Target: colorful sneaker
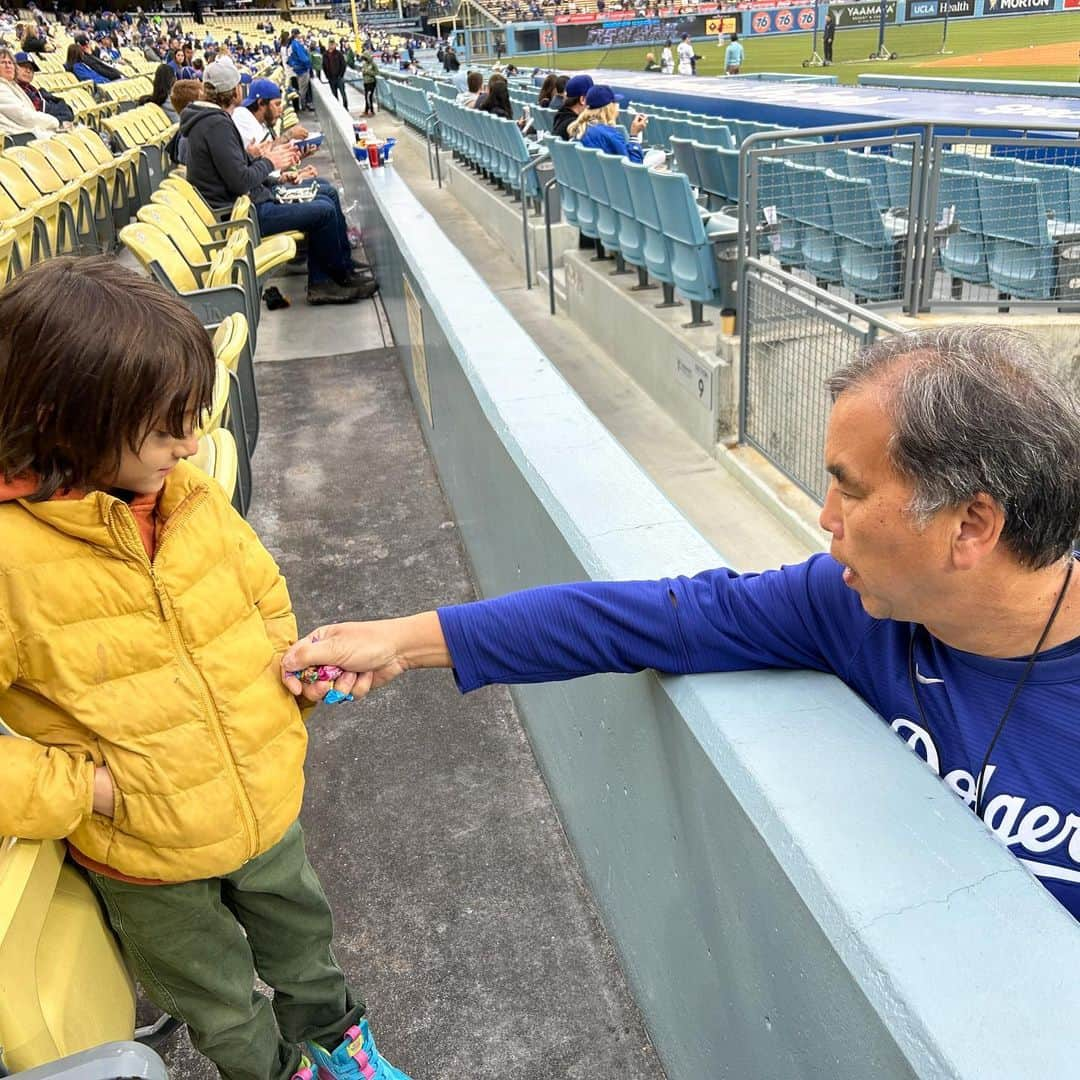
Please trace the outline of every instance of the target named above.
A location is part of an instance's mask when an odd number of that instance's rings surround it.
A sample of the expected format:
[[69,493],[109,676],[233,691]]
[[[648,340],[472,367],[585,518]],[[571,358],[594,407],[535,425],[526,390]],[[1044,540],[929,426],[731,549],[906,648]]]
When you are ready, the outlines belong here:
[[349,1028],[341,1044],[331,1053],[313,1041],[304,1045],[317,1068],[317,1080],[411,1080],[408,1076],[382,1058],[377,1049],[367,1021],[363,1018],[359,1025]]
[[317,1073],[316,1067],[307,1056],[302,1056],[301,1063],[296,1072],[292,1075],[291,1080],[316,1080]]

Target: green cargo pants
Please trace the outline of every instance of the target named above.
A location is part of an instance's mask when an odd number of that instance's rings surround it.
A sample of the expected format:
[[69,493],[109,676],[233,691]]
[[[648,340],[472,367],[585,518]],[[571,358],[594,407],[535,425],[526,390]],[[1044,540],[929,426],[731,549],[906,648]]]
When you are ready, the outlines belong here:
[[[89,875],[103,901],[129,964],[149,997],[159,1008],[187,1024],[193,1045],[216,1065],[224,1080],[287,1080],[300,1065],[299,1041],[311,1039],[332,1049],[364,1013],[364,1004],[352,994],[331,952],[332,917],[324,892],[306,856],[302,830],[298,821],[273,848],[224,877],[171,885],[149,886],[130,884],[96,874]],[[273,1003],[254,989],[255,973],[274,989]]]

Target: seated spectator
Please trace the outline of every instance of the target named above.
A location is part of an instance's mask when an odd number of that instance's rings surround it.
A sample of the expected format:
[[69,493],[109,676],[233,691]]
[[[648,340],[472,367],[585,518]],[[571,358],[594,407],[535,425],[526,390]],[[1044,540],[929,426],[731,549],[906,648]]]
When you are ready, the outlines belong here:
[[512,108],[506,79],[502,75],[492,74],[489,79],[487,92],[477,102],[475,108],[479,111],[506,119],[512,119]]
[[34,75],[39,69],[31,54],[20,52],[14,55],[16,74],[16,80],[20,88],[24,92],[36,111],[54,117],[61,123],[70,123],[74,121],[74,113],[69,104],[61,98],[34,86],[33,81]]
[[169,65],[174,72],[176,79],[191,79],[199,77],[193,66],[189,65],[186,61],[186,56],[185,51],[182,47],[173,50]]
[[179,116],[174,110],[170,99],[171,91],[177,79],[173,68],[166,64],[160,64],[155,71],[152,93],[140,97],[138,104],[154,103],[163,109],[172,122],[178,122]]
[[56,131],[60,123],[57,118],[42,111],[37,111],[29,98],[16,81],[16,68],[14,56],[8,48],[0,48],[0,134],[15,135],[30,133],[40,136]]
[[27,53],[41,53],[53,51],[53,47],[49,41],[43,28],[37,30],[31,27],[26,30],[25,34],[21,39],[21,50]]
[[466,107],[475,107],[479,98],[483,83],[483,78],[480,72],[470,71],[467,75],[467,89],[456,96],[455,100],[456,104]]
[[555,86],[555,90],[547,107],[556,110],[562,108],[566,100],[566,88],[569,81],[569,76],[563,75],[559,75],[556,80]]
[[565,102],[559,109],[552,123],[552,130],[554,135],[564,140],[568,140],[572,137],[569,133],[570,127],[586,109],[586,96],[595,84],[589,75],[578,75],[569,79],[565,88]]
[[586,107],[569,128],[570,139],[580,141],[584,147],[600,149],[606,153],[624,156],[637,163],[642,163],[644,159],[640,139],[647,122],[645,116],[637,115],[632,123],[629,142],[616,124],[618,116],[618,105],[610,86],[596,85],[589,90],[585,100]]
[[99,83],[120,80],[125,76],[120,71],[97,56],[87,35],[84,33],[76,35],[73,45],[69,47],[66,59],[65,67],[79,78]]
[[648,72],[661,71],[660,65],[657,62],[654,53],[648,52],[645,57],[645,62],[644,71]]
[[557,78],[554,73],[549,73],[545,78],[540,88],[537,99],[540,107],[547,108],[551,106],[551,101],[555,94]]
[[[179,116],[191,103],[200,99],[203,93],[203,84],[198,80],[178,80],[173,84],[170,96],[170,101],[173,111]],[[188,159],[188,146],[186,137],[179,129],[166,148],[173,161],[178,165],[186,166]]]
[[277,186],[292,184],[304,176],[291,170],[300,157],[290,145],[273,145],[263,157],[253,158],[245,151],[243,139],[230,114],[241,101],[240,74],[233,64],[219,60],[207,66],[204,81],[204,99],[188,106],[181,115],[181,131],[188,140],[187,177],[213,208],[229,209],[242,194],[250,196],[263,236],[295,230],[304,232],[307,243],[308,273],[307,299],[310,304],[349,303],[372,296],[379,287],[352,262],[346,222],[339,205],[323,191],[305,202],[277,202]]

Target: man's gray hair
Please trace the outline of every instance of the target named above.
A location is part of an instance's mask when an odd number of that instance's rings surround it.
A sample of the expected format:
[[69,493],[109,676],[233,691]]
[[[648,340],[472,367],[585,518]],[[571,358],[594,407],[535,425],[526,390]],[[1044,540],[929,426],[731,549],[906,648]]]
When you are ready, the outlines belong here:
[[981,492],[993,497],[1005,513],[1002,540],[1023,565],[1035,569],[1048,566],[1068,553],[1080,531],[1080,402],[1075,389],[1053,374],[1042,348],[1029,335],[992,324],[944,327],[887,337],[869,346],[827,381],[833,400],[846,391],[877,383],[884,391],[884,405],[895,427],[888,447],[893,466],[914,483],[910,513],[921,525],[945,507],[958,506]]

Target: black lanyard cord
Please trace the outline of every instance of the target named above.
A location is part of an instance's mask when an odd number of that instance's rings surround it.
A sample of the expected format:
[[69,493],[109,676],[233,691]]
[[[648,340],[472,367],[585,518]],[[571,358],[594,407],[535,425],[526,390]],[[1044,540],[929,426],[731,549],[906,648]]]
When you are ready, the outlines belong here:
[[[976,815],[981,817],[984,775],[994,749],[1022,689],[1026,682],[1055,622],[1066,596],[1076,560],[1071,557],[1065,578],[1037,643],[1013,689],[1012,693],[988,746],[979,769],[975,776],[974,808]],[[911,693],[917,708],[923,729],[930,735],[929,725],[921,703],[916,683],[915,642],[917,626],[913,625],[909,639],[908,660],[908,674]]]

